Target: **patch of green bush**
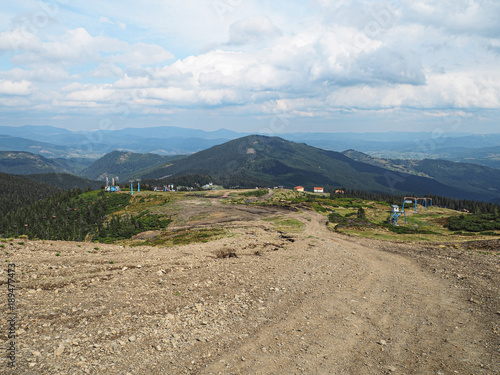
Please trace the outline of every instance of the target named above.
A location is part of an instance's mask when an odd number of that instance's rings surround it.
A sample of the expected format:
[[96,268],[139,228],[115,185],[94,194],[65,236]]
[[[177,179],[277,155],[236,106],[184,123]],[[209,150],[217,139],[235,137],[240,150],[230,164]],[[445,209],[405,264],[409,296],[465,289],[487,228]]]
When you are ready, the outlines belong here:
[[452,231],[480,232],[490,232],[496,230],[500,230],[500,217],[494,214],[484,214],[478,215],[470,214],[466,215],[462,214],[458,216],[453,216],[449,218],[449,221],[446,225],[447,228]]
[[244,193],[243,194],[244,196],[249,197],[262,197],[270,193],[268,189],[259,189],[257,190],[252,191]]

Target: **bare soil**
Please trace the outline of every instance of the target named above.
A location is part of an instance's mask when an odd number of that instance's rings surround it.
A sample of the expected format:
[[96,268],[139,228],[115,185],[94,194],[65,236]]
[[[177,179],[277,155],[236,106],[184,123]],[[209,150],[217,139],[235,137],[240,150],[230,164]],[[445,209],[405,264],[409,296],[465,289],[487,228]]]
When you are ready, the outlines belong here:
[[[297,212],[258,207],[215,204],[211,206],[193,204],[186,208],[184,221],[178,227],[223,225],[231,235],[214,241],[174,247],[133,247],[88,243],[15,240],[3,243],[1,285],[0,346],[7,348],[7,263],[16,263],[17,368],[9,370],[4,349],[0,364],[0,374],[500,374],[500,258],[489,254],[484,248],[499,247],[498,242],[463,246],[452,244],[427,245],[386,242],[346,236],[327,230],[325,217],[305,209]],[[304,222],[305,231],[281,233],[268,218],[277,214]],[[157,233],[147,233],[142,238],[152,237]],[[196,215],[202,218],[189,222]],[[237,256],[220,256],[231,253]]]

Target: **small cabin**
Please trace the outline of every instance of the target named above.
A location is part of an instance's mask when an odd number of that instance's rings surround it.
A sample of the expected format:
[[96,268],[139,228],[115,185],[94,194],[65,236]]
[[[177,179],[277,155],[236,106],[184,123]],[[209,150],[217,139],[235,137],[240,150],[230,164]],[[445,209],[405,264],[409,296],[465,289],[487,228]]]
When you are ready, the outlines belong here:
[[302,186],[297,186],[293,188],[295,189],[293,190],[300,192],[304,192],[304,187]]
[[314,187],[314,193],[324,193],[324,188],[322,187]]

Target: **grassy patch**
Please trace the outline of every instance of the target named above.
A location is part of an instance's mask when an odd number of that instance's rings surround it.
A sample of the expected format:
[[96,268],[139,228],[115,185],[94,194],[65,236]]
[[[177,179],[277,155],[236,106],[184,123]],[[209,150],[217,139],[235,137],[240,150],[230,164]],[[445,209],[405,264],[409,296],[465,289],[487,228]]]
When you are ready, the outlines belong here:
[[241,194],[247,197],[262,197],[270,193],[268,189],[259,189],[257,190],[251,191]]
[[302,232],[305,228],[305,224],[298,220],[291,218],[287,218],[280,216],[271,218],[265,219],[265,221],[272,222],[275,227],[278,231],[285,232],[291,232],[295,233]]
[[[145,244],[153,246],[172,246],[185,245],[193,243],[204,243],[221,238],[227,235],[227,231],[221,228],[190,228],[192,229],[187,229],[168,231],[164,232],[162,235],[140,244]],[[139,243],[135,244],[139,246]]]

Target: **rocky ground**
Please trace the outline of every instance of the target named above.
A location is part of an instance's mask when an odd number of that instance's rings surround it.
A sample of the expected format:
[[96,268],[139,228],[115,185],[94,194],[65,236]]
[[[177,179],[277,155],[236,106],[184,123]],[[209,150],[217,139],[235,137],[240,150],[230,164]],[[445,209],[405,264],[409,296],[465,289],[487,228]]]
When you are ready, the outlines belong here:
[[[2,351],[0,373],[5,374],[500,374],[500,258],[484,250],[483,244],[476,246],[401,244],[349,237],[328,231],[325,217],[309,211],[279,213],[304,222],[305,230],[282,234],[272,222],[261,218],[277,213],[254,211],[230,221],[218,216],[230,235],[212,242],[172,247],[129,247],[90,243],[12,240],[2,244],[1,290],[0,345],[7,349],[7,264],[16,263],[17,368],[7,368],[6,352]],[[232,211],[245,208],[230,206]],[[499,246],[494,241],[487,246]]]

